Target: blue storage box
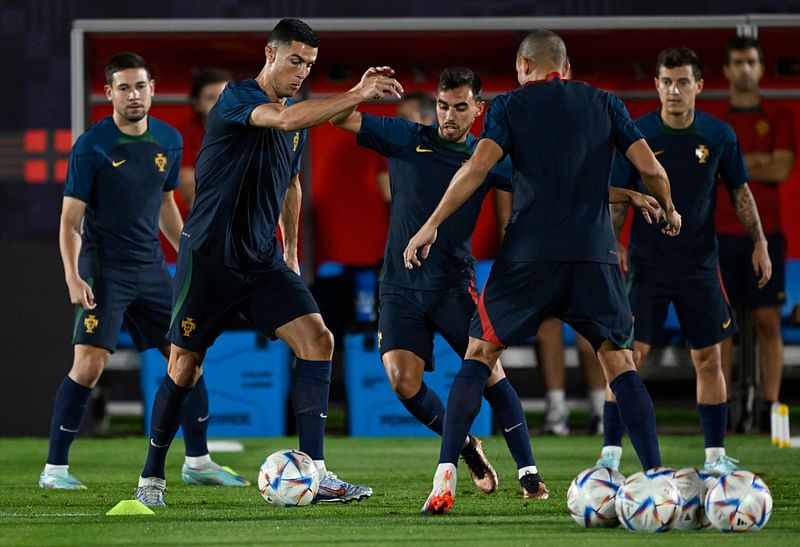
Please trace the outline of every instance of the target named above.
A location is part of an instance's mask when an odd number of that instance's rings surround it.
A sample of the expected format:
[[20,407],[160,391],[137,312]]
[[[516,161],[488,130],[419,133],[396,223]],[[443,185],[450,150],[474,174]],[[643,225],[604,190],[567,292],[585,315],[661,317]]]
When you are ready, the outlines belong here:
[[[381,437],[407,436],[412,437],[435,437],[436,435],[414,418],[401,403],[392,389],[381,361],[375,332],[346,335],[344,343],[345,367],[344,371],[348,405],[348,415],[350,436]],[[460,368],[462,360],[440,336],[436,335],[434,343],[435,372],[425,373],[424,379],[427,385],[439,395],[445,404],[454,378]],[[483,400],[482,406],[470,432],[480,436],[490,435],[492,427],[491,411],[487,402]]]
[[[286,434],[286,413],[290,382],[290,350],[282,341],[271,342],[252,331],[223,332],[208,351],[203,366],[209,398],[209,437],[282,436]],[[145,414],[145,432],[149,435],[153,400],[166,372],[166,362],[158,350],[152,349],[142,353],[140,373]]]

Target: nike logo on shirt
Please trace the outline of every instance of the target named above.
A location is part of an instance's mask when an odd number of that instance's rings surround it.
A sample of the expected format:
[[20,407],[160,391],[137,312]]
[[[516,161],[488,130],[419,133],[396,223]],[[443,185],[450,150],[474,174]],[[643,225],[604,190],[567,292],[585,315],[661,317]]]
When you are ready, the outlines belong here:
[[420,145],[417,145],[416,150],[416,152],[420,153],[427,152],[433,152],[433,150],[424,148]]
[[114,161],[112,159],[112,166],[116,168],[120,166],[125,163],[126,163],[127,160],[123,159],[124,160]]

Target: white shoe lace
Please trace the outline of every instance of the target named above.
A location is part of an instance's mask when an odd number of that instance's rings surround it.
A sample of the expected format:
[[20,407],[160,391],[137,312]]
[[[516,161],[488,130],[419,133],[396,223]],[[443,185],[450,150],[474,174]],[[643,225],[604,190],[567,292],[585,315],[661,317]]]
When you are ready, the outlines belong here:
[[155,485],[150,485],[148,486],[139,487],[139,494],[138,498],[146,504],[144,505],[150,504],[157,503],[162,501],[163,494],[166,488],[160,488]]

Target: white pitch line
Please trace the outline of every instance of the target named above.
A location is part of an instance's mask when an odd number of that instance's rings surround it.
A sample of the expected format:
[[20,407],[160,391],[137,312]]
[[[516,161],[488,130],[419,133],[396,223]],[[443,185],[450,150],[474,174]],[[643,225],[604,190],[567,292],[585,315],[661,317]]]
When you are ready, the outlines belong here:
[[97,516],[101,513],[81,513],[77,512],[73,513],[10,513],[0,512],[0,517],[37,517],[41,518],[48,517],[64,517],[87,516]]

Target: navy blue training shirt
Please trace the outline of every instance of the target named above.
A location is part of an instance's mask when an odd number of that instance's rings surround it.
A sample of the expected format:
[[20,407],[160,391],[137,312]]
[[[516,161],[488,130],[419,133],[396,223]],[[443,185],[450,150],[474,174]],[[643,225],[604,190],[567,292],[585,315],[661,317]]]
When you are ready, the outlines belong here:
[[529,83],[494,100],[486,116],[482,137],[496,142],[510,158],[513,169],[513,212],[496,260],[516,262],[536,261],[618,263],[608,209],[608,179],[614,146],[623,151],[643,137],[634,124],[621,100],[614,95],[580,82],[562,79],[554,72],[546,80]]
[[474,260],[471,250],[471,238],[484,197],[492,186],[510,191],[510,166],[505,162],[495,167],[478,190],[450,217],[439,227],[437,239],[422,267],[409,270],[404,267],[403,254],[409,240],[432,214],[445,192],[453,176],[462,164],[470,158],[478,141],[470,133],[464,143],[451,143],[439,137],[438,126],[427,126],[396,118],[374,116],[364,113],[356,142],[387,157],[392,198],[390,223],[383,268],[380,279],[384,283],[412,289],[433,290],[468,284],[472,278]]
[[[648,272],[650,276],[661,277],[678,272],[691,271],[699,267],[716,269],[718,260],[714,212],[716,202],[718,177],[729,189],[738,188],[750,179],[735,133],[727,123],[698,110],[692,125],[685,129],[673,129],[663,124],[659,110],[648,114],[637,120],[636,124],[646,137],[648,144],[666,170],[670,180],[672,198],[677,210],[682,216],[681,234],[673,238],[662,235],[660,226],[647,224],[639,214],[635,215],[632,227],[630,250],[631,260],[644,259],[643,268],[636,266],[637,274]],[[647,192],[636,170],[624,156],[617,154],[614,159],[610,183],[620,187],[632,187],[641,192]]]
[[93,125],[79,137],[71,152],[64,195],[86,202],[80,259],[82,264],[101,265],[105,268],[157,263],[164,261],[159,241],[159,218],[163,192],[171,191],[178,187],[182,140],[178,130],[155,118],[148,116],[148,130],[141,136],[125,135],[119,129],[109,115]]
[[[249,124],[249,118],[254,108],[271,101],[254,79],[229,83],[208,115],[205,138],[196,163],[196,201],[183,231],[183,236],[193,250],[206,254],[222,257],[226,266],[246,271],[268,269],[282,259],[282,251],[276,237],[278,221],[289,182],[299,172],[302,151],[306,140],[306,130],[293,131],[256,127]],[[287,99],[287,106],[293,102]]]

